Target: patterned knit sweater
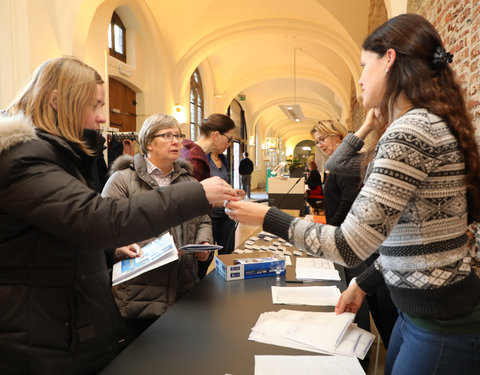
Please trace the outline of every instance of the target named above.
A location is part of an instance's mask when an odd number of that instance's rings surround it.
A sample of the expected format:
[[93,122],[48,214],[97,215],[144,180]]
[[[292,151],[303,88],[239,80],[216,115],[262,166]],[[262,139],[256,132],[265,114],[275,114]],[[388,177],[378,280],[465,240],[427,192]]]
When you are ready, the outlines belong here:
[[357,279],[358,286],[369,294],[385,281],[390,291],[392,299],[399,310],[412,316],[424,318],[447,319],[470,313],[476,303],[480,301],[480,280],[471,269],[471,260],[466,247],[467,210],[464,160],[456,140],[443,120],[424,109],[414,109],[392,123],[377,144],[371,169],[364,185],[341,227],[313,223],[289,216],[275,208],[269,210],[264,221],[263,228],[288,240],[297,247],[315,255],[349,267],[357,265],[378,249],[380,255],[375,264]]

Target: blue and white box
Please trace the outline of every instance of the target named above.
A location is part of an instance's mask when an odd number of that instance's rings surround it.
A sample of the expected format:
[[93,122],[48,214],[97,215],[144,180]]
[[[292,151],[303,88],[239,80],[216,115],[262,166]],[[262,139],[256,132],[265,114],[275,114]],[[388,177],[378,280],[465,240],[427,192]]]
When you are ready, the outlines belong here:
[[[216,270],[226,281],[239,280],[261,277],[272,276],[277,276],[272,266],[277,262],[284,262],[284,260],[273,260],[271,252],[263,252],[256,251],[246,254],[227,254],[215,256],[215,266]],[[285,266],[283,264],[281,276],[285,274]]]

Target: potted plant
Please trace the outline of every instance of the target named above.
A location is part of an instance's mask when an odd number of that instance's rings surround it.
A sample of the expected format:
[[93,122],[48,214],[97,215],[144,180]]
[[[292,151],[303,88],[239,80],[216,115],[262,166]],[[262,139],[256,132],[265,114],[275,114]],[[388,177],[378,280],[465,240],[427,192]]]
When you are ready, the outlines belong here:
[[305,166],[302,162],[300,162],[297,156],[293,156],[293,158],[287,160],[288,166],[290,173],[290,177],[303,177]]

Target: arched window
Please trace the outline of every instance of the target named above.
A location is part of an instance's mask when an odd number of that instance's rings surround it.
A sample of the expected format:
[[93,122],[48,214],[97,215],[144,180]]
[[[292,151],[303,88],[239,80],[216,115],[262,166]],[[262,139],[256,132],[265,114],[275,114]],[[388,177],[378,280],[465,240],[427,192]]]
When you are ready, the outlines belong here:
[[126,28],[118,15],[115,11],[112,16],[108,31],[109,50],[109,54],[125,63],[127,54],[126,51]]
[[191,77],[190,84],[190,138],[195,141],[199,135],[199,127],[204,118],[204,111],[203,90],[202,86],[201,77],[197,67]]

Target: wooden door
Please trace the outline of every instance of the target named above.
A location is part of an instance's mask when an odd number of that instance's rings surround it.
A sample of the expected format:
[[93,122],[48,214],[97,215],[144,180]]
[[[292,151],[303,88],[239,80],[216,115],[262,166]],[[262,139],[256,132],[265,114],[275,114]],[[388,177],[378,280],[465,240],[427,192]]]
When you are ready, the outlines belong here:
[[109,84],[110,126],[118,128],[122,132],[136,132],[136,94],[137,93],[121,82],[111,77],[109,79]]

